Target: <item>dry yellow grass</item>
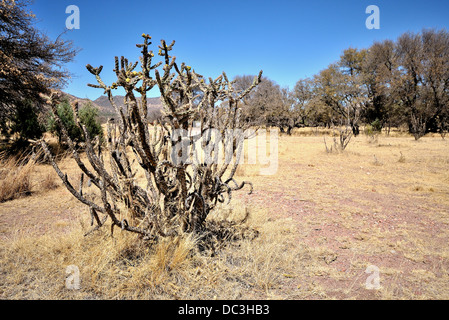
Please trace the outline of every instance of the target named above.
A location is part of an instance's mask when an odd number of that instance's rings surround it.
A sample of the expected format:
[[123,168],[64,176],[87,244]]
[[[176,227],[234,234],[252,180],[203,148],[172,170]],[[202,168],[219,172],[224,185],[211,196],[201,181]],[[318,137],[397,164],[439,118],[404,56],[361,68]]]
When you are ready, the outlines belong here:
[[15,158],[13,157],[5,157],[4,155],[0,155],[0,202],[5,202],[17,198],[30,195],[32,187],[30,175],[34,167],[35,163],[33,160],[22,157]]
[[[449,143],[438,136],[422,138],[418,141],[403,133],[394,131],[389,137],[381,134],[375,142],[362,135],[352,140],[343,154],[326,154],[322,136],[313,129],[300,129],[292,137],[282,136],[279,141],[279,168],[274,176],[259,176],[260,165],[243,165],[237,170],[238,179],[253,181],[255,190],[253,196],[247,196],[244,190],[234,197],[230,207],[222,207],[212,218],[240,219],[248,208],[251,214],[247,224],[261,233],[255,240],[241,240],[229,244],[212,257],[198,252],[195,246],[196,239],[190,237],[168,240],[151,247],[136,240],[136,235],[118,232],[111,238],[107,227],[84,238],[90,220],[86,207],[79,204],[63,187],[34,193],[31,197],[17,199],[0,204],[0,265],[0,298],[9,299],[337,299],[449,299],[449,190]],[[82,285],[79,290],[70,290],[65,287],[66,269],[70,265],[78,266]],[[369,264],[379,267],[381,289],[367,290],[365,284],[368,274],[364,272]],[[32,173],[33,185],[37,188],[53,168],[39,164]],[[73,160],[67,157],[59,164],[75,182],[78,176]]]
[[[78,223],[62,236],[53,234],[45,235],[29,234],[25,231],[10,236],[1,246],[2,281],[0,293],[3,298],[12,299],[205,299],[237,299],[266,298],[280,283],[286,274],[293,274],[291,268],[296,257],[289,254],[292,230],[281,221],[268,221],[266,216],[259,215],[249,222],[263,234],[255,241],[245,240],[228,245],[213,257],[199,253],[196,248],[195,239],[191,237],[168,239],[152,246],[144,244],[133,235],[128,233],[116,233],[112,239],[107,228],[83,238],[86,229]],[[80,290],[70,290],[65,287],[66,269],[70,265],[76,265],[80,271]]]

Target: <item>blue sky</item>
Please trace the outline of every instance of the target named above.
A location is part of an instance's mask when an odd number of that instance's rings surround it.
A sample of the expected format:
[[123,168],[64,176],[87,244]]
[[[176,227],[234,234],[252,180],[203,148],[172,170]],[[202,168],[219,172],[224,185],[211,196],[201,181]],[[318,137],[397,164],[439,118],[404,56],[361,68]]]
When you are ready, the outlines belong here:
[[[292,88],[299,79],[310,77],[337,60],[344,49],[350,47],[367,48],[375,41],[395,38],[407,31],[418,32],[425,28],[449,29],[449,0],[404,1],[368,0],[313,1],[285,0],[229,0],[225,1],[203,0],[116,1],[92,0],[35,0],[31,8],[38,18],[37,27],[53,39],[64,31],[67,17],[66,6],[77,5],[80,11],[80,28],[67,32],[62,38],[73,40],[75,46],[82,49],[73,62],[66,66],[74,76],[65,91],[80,97],[94,100],[102,94],[102,90],[87,87],[87,83],[96,83],[94,78],[84,67],[89,63],[95,67],[103,65],[102,77],[108,85],[114,81],[114,57],[123,55],[131,61],[138,61],[139,51],[134,44],[142,42],[141,33],[152,35],[153,45],[152,50],[156,52],[161,38],[169,42],[176,40],[173,53],[179,63],[184,61],[202,75],[215,78],[225,70],[230,78],[237,75],[256,74],[262,69],[265,76],[275,81],[280,85]],[[377,5],[380,10],[380,29],[366,29],[365,22],[369,15],[365,11],[368,5]],[[149,96],[158,96],[158,92],[153,90]]]

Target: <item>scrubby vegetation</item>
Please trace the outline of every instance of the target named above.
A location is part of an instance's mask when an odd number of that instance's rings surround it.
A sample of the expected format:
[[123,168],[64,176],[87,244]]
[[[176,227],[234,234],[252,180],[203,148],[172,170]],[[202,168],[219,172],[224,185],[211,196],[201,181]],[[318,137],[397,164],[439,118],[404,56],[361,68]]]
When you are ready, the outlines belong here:
[[[446,136],[449,128],[449,33],[442,29],[403,34],[395,41],[380,41],[365,49],[347,48],[338,60],[309,79],[300,79],[293,89],[282,88],[268,77],[240,75],[231,80],[225,72],[213,80],[173,57],[174,45],[161,40],[156,58],[149,35],[142,34],[140,61],[132,62],[115,56],[115,81],[109,85],[102,80],[103,67],[86,66],[97,82],[89,85],[104,93],[116,112],[101,126],[98,111],[92,104],[65,100],[60,90],[70,75],[62,65],[72,60],[77,50],[60,38],[53,42],[32,26],[35,18],[27,9],[28,0],[0,2],[0,97],[0,151],[0,189],[0,297],[8,299],[254,299],[363,298],[386,299],[448,299],[449,268],[448,243],[449,180]],[[273,127],[286,134],[279,138],[279,170],[268,177],[259,175],[262,164],[240,165],[245,149],[262,155],[268,148],[248,143],[256,130]],[[367,266],[379,266],[381,289],[369,290],[365,284]],[[158,89],[164,107],[161,113],[147,109],[147,92]],[[79,267],[81,286],[71,290],[65,283],[67,266]],[[119,88],[125,92],[124,105],[118,105],[112,93]]]
[[[143,33],[143,43],[137,45],[142,51],[140,72],[136,70],[138,63],[130,63],[125,57],[115,58],[116,82],[109,86],[104,83],[100,75],[103,67],[95,68],[87,64],[87,69],[95,76],[98,84],[90,86],[104,90],[119,116],[117,121],[112,119],[108,122],[106,146],[88,130],[87,122],[83,122],[77,103],[71,106],[71,113],[68,104],[62,104],[58,110],[59,98],[56,93],[49,98],[57,128],[61,130],[62,136],[77,161],[81,175],[79,188],[75,189],[67,175],[63,173],[43,140],[39,143],[67,189],[80,201],[89,207],[96,230],[102,227],[109,217],[111,221],[111,234],[115,226],[130,232],[140,234],[144,240],[157,241],[161,238],[179,236],[188,232],[199,236],[200,246],[210,246],[210,240],[232,237],[226,229],[234,229],[234,225],[216,225],[205,220],[218,204],[225,202],[225,197],[230,201],[233,192],[241,189],[251,183],[244,181],[239,184],[233,177],[239,164],[244,140],[249,134],[245,131],[254,124],[241,121],[240,101],[260,83],[262,71],[250,86],[237,91],[225,73],[215,79],[206,81],[189,66],[177,64],[176,58],[169,55],[175,42],[168,45],[162,40],[158,50],[165,63],[161,75],[158,68],[163,62],[153,63],[154,54],[149,49],[151,37]],[[145,94],[155,86],[159,88],[164,104],[163,122],[155,123],[150,129]],[[77,150],[74,137],[78,131],[86,142],[86,153],[92,170],[88,169]],[[102,204],[90,200],[85,194],[83,188],[84,175],[96,189]],[[117,108],[111,92],[120,86],[126,91],[126,109]],[[145,173],[146,185],[139,184],[136,177],[139,171]],[[199,133],[192,135],[194,121],[200,122]],[[227,153],[225,161],[221,164],[218,160],[223,152]],[[140,101],[135,97],[135,92],[141,93]],[[201,148],[194,146],[198,140]],[[132,166],[135,161],[139,166]]]

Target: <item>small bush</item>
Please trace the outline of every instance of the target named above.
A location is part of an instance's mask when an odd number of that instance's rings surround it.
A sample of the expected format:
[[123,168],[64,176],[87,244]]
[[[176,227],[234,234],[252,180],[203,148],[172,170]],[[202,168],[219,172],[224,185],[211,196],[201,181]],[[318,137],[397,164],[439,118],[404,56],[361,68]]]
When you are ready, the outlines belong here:
[[378,142],[378,137],[381,132],[382,128],[382,124],[381,124],[380,120],[377,119],[371,123],[366,125],[364,131],[365,134],[368,139],[368,142],[373,144],[377,144]]
[[376,133],[380,133],[382,129],[382,124],[380,120],[376,118],[376,120],[371,123],[372,130]]
[[98,120],[98,109],[95,108],[91,103],[87,103],[80,109],[79,114],[80,122],[84,125],[85,125],[88,133],[91,138],[98,136],[101,140],[103,137],[103,130],[99,121]]
[[[348,127],[344,129],[338,127],[337,134],[334,130],[333,137],[333,144],[329,148],[327,144],[324,136],[324,142],[326,150],[327,153],[331,153],[335,152],[339,153],[343,152],[346,148],[350,141],[353,136],[352,130]],[[337,141],[337,140],[337,135],[339,139],[339,141]]]

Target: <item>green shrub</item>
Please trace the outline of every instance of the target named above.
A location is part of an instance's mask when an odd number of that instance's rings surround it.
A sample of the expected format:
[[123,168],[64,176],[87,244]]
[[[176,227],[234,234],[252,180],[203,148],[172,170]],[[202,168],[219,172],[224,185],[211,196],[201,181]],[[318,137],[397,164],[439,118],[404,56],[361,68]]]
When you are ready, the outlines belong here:
[[21,140],[34,139],[40,138],[45,130],[44,126],[39,122],[38,118],[38,114],[31,101],[25,100],[19,103],[16,107],[11,123],[11,134],[18,133]]
[[[76,143],[85,141],[84,135],[80,128],[76,124],[72,108],[67,100],[65,100],[58,105],[57,110],[58,115],[67,131],[70,138]],[[91,138],[98,136],[103,140],[103,133],[101,125],[98,120],[98,110],[89,103],[80,108],[79,113],[79,119],[82,124],[86,126],[86,130]],[[47,122],[47,130],[57,136],[60,142],[62,135],[61,129],[57,124],[53,113],[51,113]]]
[[99,136],[101,140],[102,138],[103,140],[103,130],[101,125],[99,121],[98,120],[98,109],[94,107],[91,103],[88,103],[82,107],[79,111],[79,114],[80,122],[85,125],[89,135],[92,138],[96,136]]
[[365,135],[369,136],[373,136],[378,134],[380,133],[382,128],[382,124],[380,120],[376,118],[376,120],[371,123],[366,125],[364,131]]
[[374,131],[372,125],[368,124],[365,127],[364,132],[366,136],[370,136],[374,135]]
[[380,133],[382,129],[382,124],[381,122],[377,117],[376,120],[371,123],[372,130],[376,133]]
[[367,124],[365,127],[364,132],[368,139],[368,142],[371,143],[378,143],[378,137],[381,132],[382,126],[380,121],[376,118],[377,119],[370,124]]

